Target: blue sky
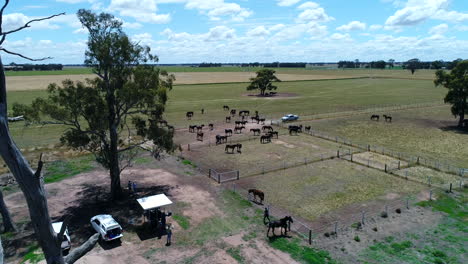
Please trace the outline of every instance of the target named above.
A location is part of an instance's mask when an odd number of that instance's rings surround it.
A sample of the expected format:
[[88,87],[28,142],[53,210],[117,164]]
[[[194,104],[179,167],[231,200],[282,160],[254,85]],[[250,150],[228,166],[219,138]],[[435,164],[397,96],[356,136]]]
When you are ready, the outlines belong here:
[[[279,61],[328,62],[358,59],[362,61],[394,59],[401,62],[415,57],[425,60],[467,58],[468,50],[468,1],[464,0],[318,0],[314,1],[296,0],[21,0],[11,2],[5,12],[3,23],[4,30],[13,29],[22,25],[30,19],[65,12],[66,16],[60,16],[49,21],[32,24],[31,28],[10,36],[4,44],[5,48],[32,57],[53,57],[50,63],[78,64],[83,63],[87,37],[75,15],[77,10],[82,8],[111,13],[123,21],[125,32],[134,40],[151,47],[154,53],[158,55],[161,63],[235,62],[268,62]],[[4,63],[25,61],[2,53]]]

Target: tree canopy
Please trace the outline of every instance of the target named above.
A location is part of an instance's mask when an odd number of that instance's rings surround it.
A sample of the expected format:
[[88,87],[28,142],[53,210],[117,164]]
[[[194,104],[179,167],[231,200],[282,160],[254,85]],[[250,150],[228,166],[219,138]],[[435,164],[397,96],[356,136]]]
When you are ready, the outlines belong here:
[[414,74],[416,70],[421,68],[421,61],[419,59],[415,58],[414,59],[408,60],[408,61],[404,63],[404,67],[409,70],[410,70],[412,74]]
[[281,80],[277,78],[274,74],[275,74],[275,71],[270,69],[263,69],[256,72],[257,76],[253,78],[249,79],[251,80],[251,84],[247,87],[247,90],[260,90],[260,94],[263,96],[264,95],[266,90],[272,91],[270,90],[276,90],[277,86],[273,85],[273,82],[281,82]]
[[468,60],[464,60],[457,63],[455,67],[449,72],[442,70],[438,70],[436,73],[436,79],[434,82],[436,86],[442,86],[448,89],[448,92],[444,99],[446,103],[452,104],[451,111],[454,116],[459,118],[458,126],[462,127],[468,107],[467,99],[468,97]]
[[152,141],[161,148],[167,150],[173,150],[172,136],[174,132],[170,129],[159,127],[158,123],[162,118],[168,98],[168,91],[172,89],[172,85],[175,78],[166,72],[144,63],[158,61],[157,57],[151,54],[150,48],[131,42],[127,35],[122,31],[122,22],[109,14],[103,13],[98,15],[83,9],[78,11],[78,17],[82,24],[89,32],[88,47],[85,54],[85,64],[90,67],[98,77],[83,83],[69,80],[64,81],[61,86],[56,84],[48,85],[48,98],[37,98],[30,106],[18,105],[13,106],[16,115],[23,115],[28,119],[33,121],[65,125],[69,129],[61,136],[61,142],[73,148],[83,149],[93,153],[97,161],[110,171],[112,198],[119,198],[121,194],[120,172],[131,164],[131,150],[148,141]]

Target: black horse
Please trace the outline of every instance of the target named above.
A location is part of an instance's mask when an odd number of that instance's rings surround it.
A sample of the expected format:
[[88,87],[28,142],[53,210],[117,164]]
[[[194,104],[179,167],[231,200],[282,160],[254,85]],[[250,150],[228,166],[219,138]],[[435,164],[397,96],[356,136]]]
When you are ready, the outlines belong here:
[[254,123],[255,120],[258,124],[258,117],[256,116],[252,116],[251,118],[251,122]]
[[237,134],[241,134],[243,129],[245,129],[245,127],[243,126],[239,126],[241,127],[235,127],[234,132]]
[[216,145],[226,143],[227,141],[227,136],[216,135]]
[[260,139],[261,144],[265,143],[269,143],[271,142],[271,138],[272,138],[271,134],[266,134],[268,135],[262,135]]
[[289,133],[291,136],[294,132],[297,136],[299,132],[299,127],[295,126],[290,126],[289,129]]
[[198,132],[197,135],[197,140],[199,141],[203,141],[204,133],[202,132]]
[[211,130],[211,132],[214,128],[214,125],[212,124],[207,125],[209,126],[209,130]]
[[266,130],[273,131],[273,130],[272,126],[263,126],[262,129],[264,132]]
[[375,114],[371,116],[371,120],[374,120],[379,121],[380,117],[379,115],[375,115]]
[[231,117],[229,116],[227,117],[226,118],[226,123],[230,123],[231,121]]
[[189,133],[194,133],[196,128],[198,127],[195,125],[189,125]]
[[248,192],[249,195],[253,194],[253,201],[256,202],[257,202],[257,196],[258,196],[260,200],[260,204],[263,204],[264,199],[265,195],[264,192],[257,189],[249,189]]
[[231,112],[231,116],[235,116],[236,112],[236,110],[235,109],[231,109],[230,114]]
[[305,130],[306,132],[310,132],[311,128],[311,126],[305,126]]
[[225,135],[229,137],[230,135],[231,137],[233,132],[232,129],[225,129]]
[[256,136],[260,135],[261,131],[260,129],[249,129],[251,130],[249,131],[254,133],[254,136]]
[[257,120],[257,124],[261,124],[259,123],[265,124],[266,119],[264,118],[258,118]]
[[384,115],[382,116],[384,117],[386,122],[392,122],[392,116]]
[[268,223],[267,237],[269,234],[270,229],[272,229],[272,232],[274,236],[276,236],[275,231],[274,233],[276,227],[277,228],[279,227],[281,232],[281,236],[283,236],[283,231],[282,233],[283,228],[285,230],[284,235],[285,237],[287,234],[288,228],[290,224],[294,222],[291,216],[287,216],[277,221],[273,221]]
[[279,135],[278,131],[270,131],[269,130],[268,135],[272,136],[270,137],[276,136],[276,138],[277,140]]
[[230,145],[226,145],[225,150],[226,153],[231,153],[232,155],[237,148],[237,150],[238,153],[241,153],[242,145],[243,144],[234,144]]
[[228,111],[229,111],[230,107],[229,109],[229,106],[225,105],[223,106],[223,110]]
[[241,126],[242,126],[242,121],[235,121],[235,125],[236,127]]
[[203,131],[204,124],[201,125],[196,127],[198,133],[199,132]]
[[192,116],[193,118],[194,112],[187,112],[186,115],[187,119],[190,120],[191,120]]

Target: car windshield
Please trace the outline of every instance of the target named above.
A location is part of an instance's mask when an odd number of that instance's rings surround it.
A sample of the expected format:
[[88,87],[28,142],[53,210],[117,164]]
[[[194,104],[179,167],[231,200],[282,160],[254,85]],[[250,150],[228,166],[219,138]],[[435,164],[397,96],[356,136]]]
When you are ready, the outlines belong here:
[[117,227],[118,228],[111,229],[107,231],[107,234],[109,238],[112,238],[120,235],[121,233],[121,229]]

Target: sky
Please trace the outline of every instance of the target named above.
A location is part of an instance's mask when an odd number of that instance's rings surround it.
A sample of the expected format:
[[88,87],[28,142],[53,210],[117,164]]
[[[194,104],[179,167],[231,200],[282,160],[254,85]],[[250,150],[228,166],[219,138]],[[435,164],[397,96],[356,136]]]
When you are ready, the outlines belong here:
[[[253,62],[332,62],[357,59],[361,61],[388,60],[405,61],[414,58],[425,60],[451,60],[468,57],[468,0],[317,0],[313,1],[299,0],[16,0],[11,2],[4,12],[3,23],[3,32],[21,27],[29,20],[63,12],[67,14],[47,21],[32,23],[30,28],[10,35],[3,45],[5,49],[35,58],[54,57],[44,63],[83,64],[88,36],[76,16],[76,12],[83,7],[97,13],[104,12],[112,14],[122,21],[124,30],[133,41],[149,46],[154,54],[158,55],[160,64],[213,62],[226,63]],[[24,59],[1,53],[4,63],[26,63]]]

